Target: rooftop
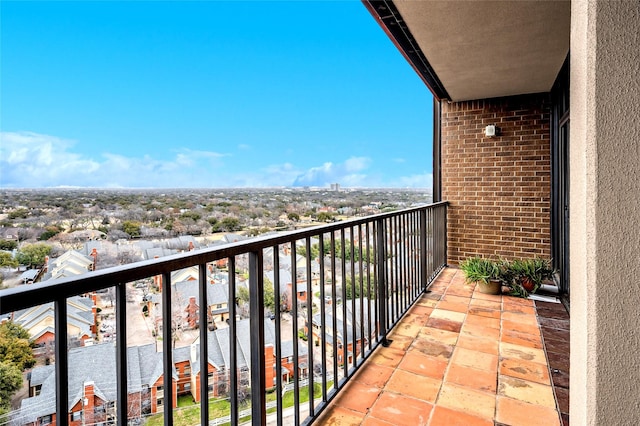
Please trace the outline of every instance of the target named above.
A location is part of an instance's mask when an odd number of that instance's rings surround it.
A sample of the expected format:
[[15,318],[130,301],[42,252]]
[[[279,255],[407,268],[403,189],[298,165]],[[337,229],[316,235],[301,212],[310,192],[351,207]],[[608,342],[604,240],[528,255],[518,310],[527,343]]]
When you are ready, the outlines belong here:
[[486,295],[465,284],[463,273],[455,268],[445,269],[424,296],[414,305],[389,335],[391,345],[378,348],[335,399],[318,420],[316,424],[345,425],[385,425],[390,424],[427,425],[530,425],[535,417],[537,425],[568,425],[568,372],[569,320],[563,305],[505,296]]

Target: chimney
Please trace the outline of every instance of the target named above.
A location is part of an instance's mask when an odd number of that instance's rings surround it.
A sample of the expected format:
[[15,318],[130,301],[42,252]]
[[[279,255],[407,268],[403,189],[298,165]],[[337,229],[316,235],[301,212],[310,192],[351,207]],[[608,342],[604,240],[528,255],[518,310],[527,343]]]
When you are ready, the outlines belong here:
[[[162,291],[162,276],[160,275],[156,275],[153,277],[154,283],[154,285],[158,288],[161,293]],[[156,255],[155,254],[154,259],[160,258],[158,257],[160,256]]]
[[288,294],[287,295],[287,299],[288,309],[291,310],[295,299],[293,298],[295,297],[293,293],[292,284],[293,283],[289,282],[287,284],[287,290]]
[[44,273],[48,272],[49,260],[49,256],[45,256],[44,260],[43,273]]
[[81,402],[84,420],[88,423],[91,424],[95,422],[94,416],[96,411],[94,410],[95,404],[95,385],[93,381],[88,381],[83,384],[84,389],[83,392],[83,397]]
[[97,333],[97,307],[95,299],[95,292],[94,294],[94,303],[92,307],[93,323],[90,327],[92,333],[94,338],[96,337]]
[[91,253],[90,255],[93,259],[93,263],[92,270],[95,271],[96,269],[98,253],[97,255],[97,249],[95,248],[93,248]]
[[193,251],[195,247],[194,246],[193,242],[191,241],[189,241],[188,247],[188,251]]

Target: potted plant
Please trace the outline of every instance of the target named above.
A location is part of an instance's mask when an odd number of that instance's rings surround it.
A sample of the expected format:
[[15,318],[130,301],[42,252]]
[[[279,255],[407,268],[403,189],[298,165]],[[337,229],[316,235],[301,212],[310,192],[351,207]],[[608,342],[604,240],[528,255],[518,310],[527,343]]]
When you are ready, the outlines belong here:
[[552,279],[554,271],[549,260],[540,258],[532,259],[516,259],[511,262],[509,268],[513,278],[511,287],[515,295],[519,295],[525,297],[530,293],[535,293],[538,289],[544,280]]
[[500,263],[492,260],[479,257],[473,257],[467,259],[460,264],[460,269],[464,272],[466,281],[468,283],[477,283],[479,286],[479,292],[487,294],[500,294],[502,285],[501,278],[501,270]]

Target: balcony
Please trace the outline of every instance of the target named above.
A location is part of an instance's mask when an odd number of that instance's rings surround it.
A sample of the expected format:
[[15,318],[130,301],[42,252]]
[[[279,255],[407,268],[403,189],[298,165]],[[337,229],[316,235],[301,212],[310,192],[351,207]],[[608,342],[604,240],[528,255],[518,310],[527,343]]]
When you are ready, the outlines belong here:
[[[239,423],[246,420],[254,424],[309,424],[328,406],[377,348],[387,346],[387,336],[446,265],[446,202],[427,206],[363,218],[315,228],[240,242],[22,287],[0,292],[0,313],[6,314],[52,303],[55,313],[55,351],[53,365],[36,368],[29,377],[30,386],[41,386],[39,395],[23,400],[22,407],[7,420],[11,424],[39,424],[47,420],[59,425],[75,424],[96,406],[113,405],[117,410],[113,422],[139,424],[154,416],[162,416],[164,425],[172,425],[179,412],[178,401],[180,374],[187,367],[192,374],[188,394],[196,404],[200,424]],[[88,297],[97,305],[99,291],[115,288],[115,336],[78,346],[73,327],[74,296]],[[207,307],[220,304],[212,299],[211,287],[225,285],[229,310],[225,321],[216,323],[209,315],[196,315],[203,300]],[[133,342],[150,329],[137,328],[137,318],[155,309],[160,313],[154,343],[143,345]],[[197,297],[182,297],[172,279],[188,268],[196,268]],[[142,299],[139,307],[131,297],[140,282],[155,283],[158,294]],[[176,345],[176,323],[198,325],[190,330],[195,339],[187,346]],[[248,290],[248,309],[239,310],[239,299],[242,287]],[[212,414],[211,403],[226,402],[229,412]],[[278,301],[268,310],[268,299]],[[227,278],[219,283],[221,274]]]

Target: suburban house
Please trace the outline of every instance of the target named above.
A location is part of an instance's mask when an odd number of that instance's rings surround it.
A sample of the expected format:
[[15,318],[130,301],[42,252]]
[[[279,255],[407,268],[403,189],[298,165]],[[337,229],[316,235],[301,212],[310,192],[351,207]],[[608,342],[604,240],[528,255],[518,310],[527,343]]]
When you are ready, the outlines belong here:
[[[343,317],[343,308],[341,304],[337,304],[335,319],[335,330],[334,327],[334,316],[331,304],[325,304],[325,331],[324,340],[328,353],[333,351],[334,338],[337,345],[337,360],[339,365],[343,365],[345,361],[349,364],[353,362],[353,354],[361,351],[362,345],[366,345],[375,334],[375,330],[370,330],[364,325],[369,323],[369,314],[373,315],[376,309],[375,302],[365,298],[359,299],[347,300],[345,304],[346,313],[346,321]],[[315,345],[319,345],[322,338],[322,315],[319,313],[313,316],[311,332]],[[308,334],[308,323],[305,330]],[[364,334],[360,331],[364,327]],[[344,335],[346,327],[346,337]]]
[[94,250],[88,257],[75,250],[69,250],[59,257],[55,259],[48,260],[45,265],[45,273],[42,280],[55,279],[76,275],[80,275],[95,270],[97,256],[97,252]]
[[[53,302],[18,311],[13,312],[10,319],[28,331],[34,345],[34,354],[38,356],[46,356],[48,348],[52,350],[55,337],[54,329],[55,315]],[[68,321],[67,326],[71,346],[84,346],[86,341],[95,337],[97,330],[97,310],[95,297],[74,296],[67,300]]]
[[[208,332],[208,371],[210,396],[220,396],[228,393],[230,365],[230,345],[229,328],[223,328]],[[238,383],[242,386],[247,387],[251,367],[250,362],[251,355],[250,348],[250,321],[246,319],[236,321]],[[294,341],[283,341],[281,345],[281,373],[283,381],[287,382],[294,376],[296,367],[301,378],[308,374],[307,356],[307,348],[303,345],[299,345],[299,358],[297,367],[292,360]],[[266,384],[270,388],[276,385],[277,361],[274,348],[275,342],[275,329],[273,323],[266,320],[264,324],[265,338],[265,358]],[[196,402],[200,402],[200,364],[199,337],[191,344],[191,388],[193,397]]]
[[[69,350],[69,424],[73,426],[116,421],[115,416],[114,403],[116,399],[116,383],[113,378],[116,370],[116,351],[113,344],[98,344]],[[163,408],[164,387],[161,352],[156,352],[155,344],[127,348],[128,366],[128,391],[129,397],[128,418],[139,418],[143,415],[161,412]],[[22,400],[20,408],[12,422],[23,425],[42,425],[55,423],[56,402],[55,369],[53,364],[34,368],[29,375],[29,397]],[[174,372],[172,383],[173,393],[177,393],[178,374]],[[179,359],[180,352],[176,350],[176,359]]]

